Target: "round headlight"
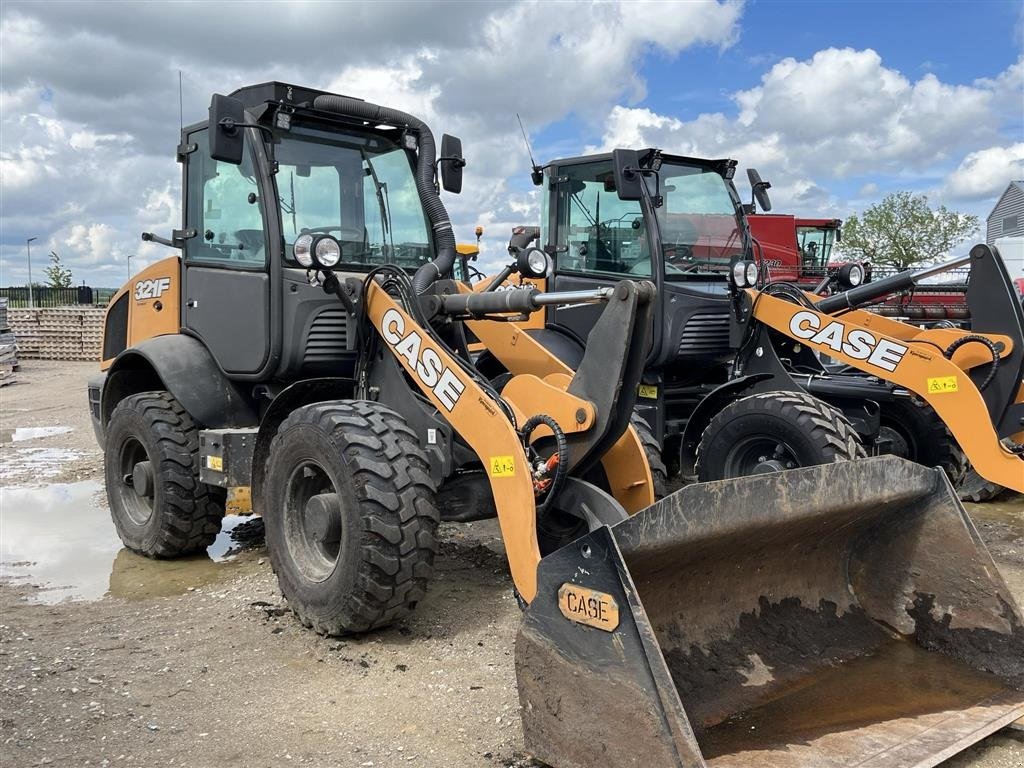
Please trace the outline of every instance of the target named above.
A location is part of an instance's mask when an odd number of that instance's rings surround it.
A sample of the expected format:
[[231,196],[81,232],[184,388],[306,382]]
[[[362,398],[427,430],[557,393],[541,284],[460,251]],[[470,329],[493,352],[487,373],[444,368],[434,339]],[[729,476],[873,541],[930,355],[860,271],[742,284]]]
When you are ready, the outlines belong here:
[[738,261],[732,265],[732,275],[733,283],[738,287],[746,287],[746,262]]
[[864,277],[864,269],[862,265],[858,264],[851,265],[849,276],[849,281],[852,286],[856,287],[863,283]]
[[850,263],[844,265],[840,268],[837,276],[840,283],[847,288],[853,288],[863,284],[865,277],[865,271],[863,265],[858,263]]
[[753,286],[757,283],[758,275],[758,265],[754,262],[746,262],[745,271],[745,277],[748,286]]
[[546,252],[538,248],[531,248],[525,251],[521,251],[518,260],[518,266],[520,273],[527,277],[534,278],[544,278],[548,273],[550,265],[550,260]]
[[308,268],[313,265],[312,250],[313,236],[309,233],[298,236],[293,244],[293,255],[296,261],[302,266]]
[[337,240],[330,236],[325,235],[319,238],[314,246],[313,255],[314,262],[319,266],[323,268],[331,268],[339,263],[341,256],[341,247]]

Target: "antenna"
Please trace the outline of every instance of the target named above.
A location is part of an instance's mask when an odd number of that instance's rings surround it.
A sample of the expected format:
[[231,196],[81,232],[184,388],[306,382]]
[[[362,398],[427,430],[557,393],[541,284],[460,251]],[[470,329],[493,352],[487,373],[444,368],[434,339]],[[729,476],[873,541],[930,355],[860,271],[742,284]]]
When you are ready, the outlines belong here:
[[179,125],[180,131],[183,131],[183,107],[182,84],[182,73],[180,69],[178,70],[179,90]]
[[527,149],[531,164],[531,178],[534,185],[539,187],[543,182],[543,172],[542,167],[535,162],[527,135],[521,119],[517,111],[516,115]]

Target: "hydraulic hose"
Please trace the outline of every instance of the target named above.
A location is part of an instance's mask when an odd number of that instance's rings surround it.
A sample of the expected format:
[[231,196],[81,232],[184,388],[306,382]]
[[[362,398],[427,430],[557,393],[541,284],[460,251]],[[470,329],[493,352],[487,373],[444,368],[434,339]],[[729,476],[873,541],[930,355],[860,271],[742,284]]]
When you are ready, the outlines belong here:
[[436,147],[433,135],[426,123],[412,115],[398,110],[343,96],[325,94],[315,97],[313,104],[315,109],[355,116],[373,122],[402,123],[417,136],[419,148],[415,173],[415,182],[421,203],[433,229],[437,252],[434,259],[417,270],[412,281],[413,290],[416,295],[422,294],[440,277],[450,273],[457,257],[455,237],[447,211],[434,185]]

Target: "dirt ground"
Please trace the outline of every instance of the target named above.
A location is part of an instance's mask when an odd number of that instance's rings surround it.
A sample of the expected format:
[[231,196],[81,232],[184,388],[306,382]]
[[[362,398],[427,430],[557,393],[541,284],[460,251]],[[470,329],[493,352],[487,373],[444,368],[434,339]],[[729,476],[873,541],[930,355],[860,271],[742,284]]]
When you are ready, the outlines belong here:
[[[286,610],[253,523],[234,518],[207,557],[160,564],[122,550],[114,535],[102,490],[102,458],[94,442],[86,408],[85,382],[95,365],[26,361],[17,384],[0,389],[0,576],[0,766],[124,766],[402,766],[487,768],[533,765],[523,755],[512,654],[519,617],[495,525],[490,522],[442,527],[442,550],[428,596],[412,617],[393,629],[360,638],[324,639],[302,628]],[[1024,603],[1024,502],[1017,500],[970,510],[1019,601]],[[1006,768],[1024,766],[1024,733],[1005,730],[945,764],[949,768]]]

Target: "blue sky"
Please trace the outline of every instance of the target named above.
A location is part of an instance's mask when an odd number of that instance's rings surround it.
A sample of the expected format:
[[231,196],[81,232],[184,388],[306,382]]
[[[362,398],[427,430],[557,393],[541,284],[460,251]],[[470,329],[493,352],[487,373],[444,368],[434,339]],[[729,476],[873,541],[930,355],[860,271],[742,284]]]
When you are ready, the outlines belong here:
[[[485,262],[500,259],[511,225],[536,221],[539,211],[514,113],[521,113],[539,160],[624,145],[654,145],[685,154],[736,157],[742,167],[755,164],[772,183],[777,212],[848,217],[897,189],[910,189],[955,209],[985,216],[1010,178],[1024,177],[1024,70],[1021,2],[771,2],[767,0],[666,2],[391,3],[322,3],[10,2],[0,10],[0,285],[24,282],[24,239],[35,235],[40,258],[54,248],[73,269],[76,280],[110,287],[123,281],[129,253],[138,268],[170,252],[137,239],[143,228],[165,233],[180,223],[179,168],[173,161],[178,119],[177,71],[182,70],[186,122],[203,119],[211,93],[273,78],[341,92],[411,111],[441,131],[460,133],[470,162],[463,196],[448,200],[458,235],[468,240],[476,223],[485,225]],[[231,45],[229,40],[267,40],[267,45]]]

